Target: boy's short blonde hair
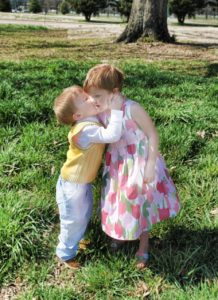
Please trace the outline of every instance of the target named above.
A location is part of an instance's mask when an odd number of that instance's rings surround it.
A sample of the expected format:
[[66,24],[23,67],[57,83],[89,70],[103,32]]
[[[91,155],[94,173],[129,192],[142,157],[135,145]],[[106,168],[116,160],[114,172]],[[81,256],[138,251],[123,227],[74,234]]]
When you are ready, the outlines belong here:
[[64,89],[63,91],[55,100],[53,108],[56,116],[59,123],[64,124],[73,124],[75,120],[73,118],[73,114],[75,113],[77,109],[75,104],[76,102],[77,97],[84,91],[80,86],[74,86]]
[[89,70],[83,85],[84,89],[84,90],[88,92],[91,87],[108,90],[109,91],[113,91],[114,88],[118,88],[120,92],[122,89],[123,82],[124,76],[123,72],[117,68],[111,65],[107,64],[99,64]]

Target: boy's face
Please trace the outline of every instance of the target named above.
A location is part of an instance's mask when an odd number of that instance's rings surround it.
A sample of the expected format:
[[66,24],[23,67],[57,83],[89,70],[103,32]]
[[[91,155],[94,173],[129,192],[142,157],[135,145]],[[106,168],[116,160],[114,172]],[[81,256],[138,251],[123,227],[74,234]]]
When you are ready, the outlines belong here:
[[108,101],[113,97],[113,93],[104,89],[94,88],[96,87],[91,87],[88,92],[90,96],[94,99],[95,103],[98,108],[99,113],[100,113],[108,109]]
[[99,112],[98,106],[96,104],[94,100],[91,96],[84,92],[79,95],[78,96],[75,102],[76,112],[73,116],[75,120],[77,120],[88,117],[97,115]]

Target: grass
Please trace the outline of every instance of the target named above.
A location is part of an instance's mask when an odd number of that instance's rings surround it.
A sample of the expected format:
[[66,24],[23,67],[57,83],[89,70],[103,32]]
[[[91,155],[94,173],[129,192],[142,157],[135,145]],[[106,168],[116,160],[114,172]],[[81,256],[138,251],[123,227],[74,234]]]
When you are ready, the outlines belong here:
[[[64,59],[56,53],[57,57],[45,60],[37,50],[40,45],[40,34],[44,35],[45,29],[32,30],[13,27],[9,30],[2,25],[1,39],[9,42],[5,47],[5,56],[8,48],[10,61],[2,59],[0,63],[0,139],[1,143],[0,170],[1,174],[0,179],[1,194],[0,201],[0,279],[3,297],[7,297],[12,283],[15,288],[16,299],[118,299],[199,299],[218,299],[217,276],[218,265],[217,258],[217,216],[211,213],[217,206],[217,120],[218,116],[217,103],[217,65],[208,61],[191,60],[186,61],[168,60],[147,62],[144,57],[140,61],[136,55],[131,60],[129,54],[116,61],[126,74],[124,93],[142,104],[151,116],[157,126],[160,137],[160,149],[178,189],[183,209],[176,218],[156,225],[151,232],[151,258],[149,266],[143,273],[134,268],[134,254],[137,248],[137,242],[129,242],[115,256],[108,251],[108,240],[101,230],[97,211],[101,180],[99,176],[94,185],[95,207],[92,220],[86,236],[92,241],[88,249],[78,255],[78,259],[84,265],[80,271],[69,270],[57,263],[54,253],[59,229],[57,210],[55,200],[55,184],[68,147],[66,139],[68,128],[58,126],[55,121],[52,109],[54,99],[64,87],[74,84],[82,84],[88,69],[101,60],[105,59],[102,48],[95,48],[96,56],[84,60],[87,50],[85,43],[89,46],[89,41],[83,41],[85,47],[77,48],[74,53],[80,52],[82,60],[73,60],[69,57]],[[17,62],[16,55],[10,52],[16,43],[20,43],[20,47],[24,52],[22,60]],[[60,32],[48,30],[46,44],[50,45],[57,36],[61,45]],[[35,55],[34,59],[30,56],[24,57],[28,44],[34,38],[35,51],[31,48],[31,55]],[[64,53],[67,48],[60,48],[60,53]],[[21,35],[13,41],[12,37]],[[66,41],[66,45],[72,44]],[[45,45],[45,51],[49,51]]]
[[47,30],[47,27],[43,26],[24,25],[12,25],[14,26],[8,25],[2,25],[1,24],[0,29],[1,34],[5,33],[8,34],[10,32],[17,32],[15,33],[19,32],[28,31],[26,32],[32,31],[36,31],[38,32],[40,30]]

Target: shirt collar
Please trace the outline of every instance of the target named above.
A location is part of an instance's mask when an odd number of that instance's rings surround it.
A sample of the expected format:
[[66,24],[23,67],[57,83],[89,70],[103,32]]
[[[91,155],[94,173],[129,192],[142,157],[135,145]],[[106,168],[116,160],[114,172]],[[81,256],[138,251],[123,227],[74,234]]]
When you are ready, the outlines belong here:
[[88,122],[86,121],[91,122],[95,122],[99,123],[99,121],[97,117],[95,116],[92,116],[85,118],[78,121],[77,122],[77,123],[84,122]]

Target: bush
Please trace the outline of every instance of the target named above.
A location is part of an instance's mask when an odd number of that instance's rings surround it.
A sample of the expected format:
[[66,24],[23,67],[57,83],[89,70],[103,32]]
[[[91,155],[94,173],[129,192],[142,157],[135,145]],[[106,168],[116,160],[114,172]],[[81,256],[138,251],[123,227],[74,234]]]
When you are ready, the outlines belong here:
[[0,0],[0,11],[5,12],[11,12],[11,4],[9,0]]
[[75,9],[77,13],[82,13],[85,17],[86,21],[90,21],[91,20],[91,16],[92,14],[96,14],[98,13],[100,8],[105,8],[106,6],[106,1],[104,0],[99,1],[97,0],[73,0],[71,1],[73,9]]
[[175,14],[177,18],[179,23],[182,24],[184,23],[186,15],[193,16],[198,8],[202,8],[204,5],[204,0],[171,0],[169,1],[169,5],[170,13],[171,13]]
[[29,11],[33,13],[37,13],[42,12],[42,8],[38,0],[31,0],[29,6]]
[[63,15],[68,14],[70,12],[70,8],[68,3],[66,1],[62,1],[60,5],[60,10]]
[[118,3],[118,10],[123,17],[124,15],[127,19],[127,23],[128,21],[130,16],[132,4],[133,1],[131,0],[119,0]]

